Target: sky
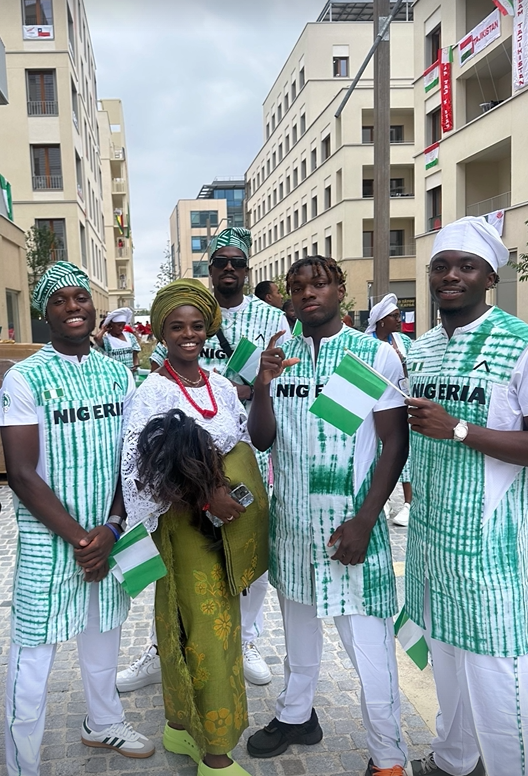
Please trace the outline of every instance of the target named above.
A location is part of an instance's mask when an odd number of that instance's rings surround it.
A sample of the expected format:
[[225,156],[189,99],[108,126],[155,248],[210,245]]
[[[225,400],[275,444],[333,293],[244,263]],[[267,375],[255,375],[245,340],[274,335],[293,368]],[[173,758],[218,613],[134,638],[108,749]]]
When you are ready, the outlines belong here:
[[202,185],[218,177],[243,175],[262,144],[262,104],[307,22],[315,21],[325,5],[324,0],[121,0],[84,0],[96,62],[99,99],[120,98],[123,103],[131,197],[131,220],[133,237],[136,308],[149,307],[153,296],[154,283],[169,239],[169,217],[178,200],[196,197]]

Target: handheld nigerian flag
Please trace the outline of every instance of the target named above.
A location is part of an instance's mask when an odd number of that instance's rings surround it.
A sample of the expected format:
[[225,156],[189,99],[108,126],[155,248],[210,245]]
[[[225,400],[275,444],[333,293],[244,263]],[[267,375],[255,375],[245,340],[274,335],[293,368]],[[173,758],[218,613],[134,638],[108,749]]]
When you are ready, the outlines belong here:
[[296,336],[302,334],[302,322],[298,319],[297,319],[294,325],[292,332],[292,336]]
[[115,544],[109,558],[109,564],[112,572],[128,594],[134,598],[150,584],[166,575],[167,569],[153,541],[142,522],[125,532]]
[[228,361],[225,370],[226,376],[230,371],[239,375],[247,384],[252,385],[256,378],[259,366],[261,353],[262,355],[263,350],[251,342],[246,337],[242,337]]
[[424,637],[423,630],[408,617],[405,607],[403,607],[395,623],[395,633],[403,649],[418,667],[423,671],[428,663],[428,648]]
[[352,353],[347,350],[344,357],[326,385],[310,407],[309,411],[349,435],[354,435],[389,385],[403,393],[386,378]]

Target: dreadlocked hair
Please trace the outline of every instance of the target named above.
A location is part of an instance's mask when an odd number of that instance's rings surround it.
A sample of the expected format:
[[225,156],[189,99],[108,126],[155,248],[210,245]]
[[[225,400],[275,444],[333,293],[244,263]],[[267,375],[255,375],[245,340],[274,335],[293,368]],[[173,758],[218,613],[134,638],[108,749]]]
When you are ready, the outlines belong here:
[[223,458],[216,448],[210,434],[179,409],[172,409],[166,413],[153,416],[142,430],[138,440],[138,477],[140,482],[148,484],[156,502],[166,502],[191,509],[192,523],[203,534],[211,536],[211,523],[202,511],[203,506],[213,500],[213,495],[216,489],[223,486],[229,487],[229,483],[225,476]]
[[310,266],[312,267],[313,276],[325,275],[329,281],[334,281],[339,285],[345,284],[345,280],[343,272],[338,263],[333,258],[317,255],[313,256],[306,256],[294,262],[289,269],[286,275],[286,289],[289,294],[293,279],[303,267]]

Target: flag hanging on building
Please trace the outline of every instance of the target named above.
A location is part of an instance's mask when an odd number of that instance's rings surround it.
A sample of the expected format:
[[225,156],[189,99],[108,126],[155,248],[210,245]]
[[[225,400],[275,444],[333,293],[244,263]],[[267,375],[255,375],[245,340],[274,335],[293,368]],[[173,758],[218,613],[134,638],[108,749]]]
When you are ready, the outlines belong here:
[[227,363],[225,371],[226,375],[230,372],[237,374],[248,384],[252,385],[256,378],[263,349],[256,346],[245,337],[241,337],[240,341],[229,359]]
[[424,637],[423,630],[411,620],[409,618],[404,607],[403,607],[395,623],[395,634],[404,650],[417,666],[423,671],[428,663],[428,648]]
[[109,558],[109,563],[112,573],[130,596],[134,598],[140,593],[151,583],[165,576],[168,571],[150,535],[143,524],[139,523],[131,529],[124,533],[115,544]]
[[3,197],[8,218],[13,222],[12,196],[11,188],[11,184],[0,174],[0,190]]
[[458,43],[459,61],[460,67],[464,64],[466,60],[473,56],[474,52],[473,35],[470,33]]
[[434,63],[424,71],[423,76],[424,88],[426,93],[438,86],[440,78],[439,61],[437,61]]
[[513,91],[517,91],[524,88],[528,83],[528,0],[516,0],[513,33],[512,67],[513,85]]
[[451,70],[453,59],[453,50],[451,46],[441,48],[440,65],[441,93],[441,126],[443,132],[447,132],[452,131],[454,125],[453,120],[452,88]]
[[426,170],[438,165],[439,163],[439,142],[433,144],[424,150],[425,162],[425,168]]
[[388,387],[389,381],[348,350],[336,370],[309,409],[310,412],[351,436],[355,433]]
[[514,7],[514,0],[493,0],[495,5],[503,15],[509,15],[513,16],[515,12]]

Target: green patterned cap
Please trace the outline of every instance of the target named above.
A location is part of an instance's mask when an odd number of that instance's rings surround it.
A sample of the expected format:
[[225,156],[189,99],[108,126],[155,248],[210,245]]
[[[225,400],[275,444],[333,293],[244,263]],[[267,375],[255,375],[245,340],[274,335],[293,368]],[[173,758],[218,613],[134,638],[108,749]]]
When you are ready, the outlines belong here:
[[84,289],[91,295],[91,291],[88,277],[85,272],[75,265],[69,262],[62,261],[58,261],[47,270],[41,278],[34,289],[32,300],[32,306],[43,315],[45,315],[48,302],[51,295],[62,288],[69,287],[80,287]]
[[240,249],[249,260],[249,252],[252,242],[251,232],[245,228],[239,227],[232,227],[224,230],[212,239],[208,246],[209,258],[211,259],[214,253],[221,247],[235,247]]

